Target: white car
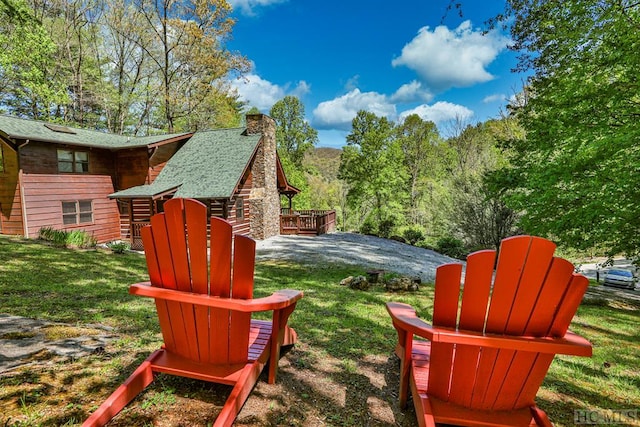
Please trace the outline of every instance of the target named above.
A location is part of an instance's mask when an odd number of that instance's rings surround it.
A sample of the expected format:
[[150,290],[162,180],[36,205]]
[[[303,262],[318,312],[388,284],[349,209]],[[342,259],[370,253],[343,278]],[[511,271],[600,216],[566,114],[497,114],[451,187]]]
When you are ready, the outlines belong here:
[[611,269],[605,272],[604,281],[604,285],[609,286],[621,287],[629,289],[635,289],[635,284],[636,280],[632,272],[628,270],[620,269]]

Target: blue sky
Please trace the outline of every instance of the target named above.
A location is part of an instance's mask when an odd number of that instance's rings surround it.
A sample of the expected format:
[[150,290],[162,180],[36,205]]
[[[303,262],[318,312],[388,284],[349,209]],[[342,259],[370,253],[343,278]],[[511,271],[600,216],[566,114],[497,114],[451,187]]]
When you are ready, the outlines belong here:
[[516,54],[507,50],[508,36],[498,31],[482,34],[486,20],[504,9],[504,0],[463,1],[462,18],[455,11],[445,12],[450,0],[230,0],[236,22],[228,49],[240,52],[252,62],[253,69],[242,78],[232,82],[242,99],[267,114],[273,104],[287,95],[297,96],[304,103],[306,119],[319,131],[319,146],[342,148],[357,111],[363,109],[399,122],[410,113],[417,113],[424,119],[435,121],[444,135],[451,130],[451,123],[456,117],[470,124],[498,117],[509,99],[521,88],[524,77],[511,72],[516,63]]

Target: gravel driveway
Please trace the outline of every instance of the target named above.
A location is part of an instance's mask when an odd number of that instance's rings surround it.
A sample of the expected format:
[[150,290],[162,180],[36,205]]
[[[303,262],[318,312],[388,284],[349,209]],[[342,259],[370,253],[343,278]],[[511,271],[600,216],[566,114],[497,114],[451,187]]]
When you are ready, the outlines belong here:
[[424,281],[433,281],[435,277],[435,269],[441,264],[459,261],[430,250],[416,247],[396,241],[365,235],[350,233],[337,232],[318,236],[277,236],[257,242],[257,260],[280,259],[296,261],[304,263],[339,262],[361,266],[368,269],[381,269],[411,276],[418,276]]
[[[460,261],[435,252],[395,241],[371,236],[352,233],[336,232],[315,237],[299,236],[277,236],[257,242],[257,260],[282,259],[306,263],[337,262],[361,266],[367,269],[381,269],[411,276],[418,276],[425,282],[433,282],[435,278],[435,269],[441,264]],[[590,286],[586,294],[593,297],[632,302],[640,305],[640,289],[628,290],[599,286]],[[585,264],[580,267],[580,272],[594,279],[594,271],[589,270],[589,265]]]

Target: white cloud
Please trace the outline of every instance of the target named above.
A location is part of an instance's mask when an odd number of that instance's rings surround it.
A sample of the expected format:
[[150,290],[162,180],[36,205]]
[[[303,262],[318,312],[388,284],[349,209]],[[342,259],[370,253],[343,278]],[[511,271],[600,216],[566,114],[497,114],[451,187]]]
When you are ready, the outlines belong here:
[[362,92],[356,88],[344,95],[329,101],[322,102],[313,110],[313,123],[316,128],[350,130],[352,121],[360,110],[366,110],[379,116],[394,119],[396,115],[396,110],[395,105],[390,102],[385,95],[374,92]]
[[288,95],[300,97],[310,92],[310,86],[307,82],[303,81],[298,82],[292,89],[290,83],[284,86],[280,86],[266,80],[255,74],[248,74],[240,78],[231,81],[231,86],[237,91],[240,98],[248,104],[249,108],[255,106],[261,111],[267,113],[276,102]]
[[507,98],[506,96],[502,94],[491,94],[493,95],[486,96],[482,101],[483,103],[487,103],[502,102],[508,99]]
[[400,114],[400,119],[401,121],[411,114],[416,114],[424,120],[431,121],[438,125],[451,120],[459,119],[463,121],[470,120],[474,114],[470,109],[461,105],[441,101],[431,105],[423,104],[413,109],[405,111]]
[[[290,91],[289,95],[296,96],[296,97],[301,98],[305,95],[311,92],[311,86],[305,81],[300,81],[294,89]],[[286,89],[290,86],[288,85],[284,88]]]
[[280,3],[286,2],[288,0],[228,0],[228,3],[232,6],[234,10],[241,10],[243,14],[251,16],[255,14],[255,8],[267,6]]
[[344,87],[346,91],[351,91],[358,88],[359,84],[360,75],[355,75],[350,78],[347,81]]
[[421,102],[430,102],[433,98],[433,94],[419,82],[415,80],[410,83],[402,85],[390,98],[392,102],[402,103]]
[[392,61],[393,66],[406,66],[414,71],[432,88],[439,91],[454,87],[464,87],[491,80],[493,76],[485,69],[507,45],[508,40],[496,31],[483,35],[481,31],[472,29],[471,22],[467,20],[461,24],[455,30],[451,30],[445,26],[438,26],[432,32],[429,27],[422,27],[415,38],[403,47],[401,55]]

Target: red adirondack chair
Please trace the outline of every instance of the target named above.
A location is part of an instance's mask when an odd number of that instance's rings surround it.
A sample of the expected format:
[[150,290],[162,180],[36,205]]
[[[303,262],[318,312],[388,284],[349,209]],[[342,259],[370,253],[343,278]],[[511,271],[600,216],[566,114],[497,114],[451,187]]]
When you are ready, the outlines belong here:
[[571,262],[553,256],[555,245],[546,239],[525,236],[503,239],[494,278],[495,251],[490,250],[475,252],[468,257],[461,299],[461,264],[447,264],[437,268],[432,326],[419,319],[410,305],[392,302],[386,304],[399,338],[395,353],[401,358],[400,405],[405,408],[409,386],[420,426],[435,426],[435,422],[468,426],[552,426],[547,416],[533,401],[555,354],[591,356],[592,348],[587,340],[567,330],[588,286],[588,279],[575,273]]
[[[232,385],[232,391],[216,420],[215,426],[227,426],[232,424],[255,384],[265,364],[269,363],[268,383],[275,382],[278,361],[281,346],[294,344],[297,338],[294,330],[287,326],[287,321],[303,292],[292,290],[281,290],[265,298],[252,299],[255,252],[255,242],[246,236],[232,236],[231,226],[223,219],[211,218],[209,258],[207,244],[207,207],[198,201],[186,199],[173,199],[165,203],[165,212],[152,216],[151,225],[142,229],[142,235],[150,281],[133,285],[128,289],[131,294],[154,298],[164,341],[162,348],[151,354],[119,388],[85,421],[84,426],[100,426],[105,424],[154,380],[154,374],[160,372],[202,380]],[[251,320],[251,312],[273,311],[272,321]]]

